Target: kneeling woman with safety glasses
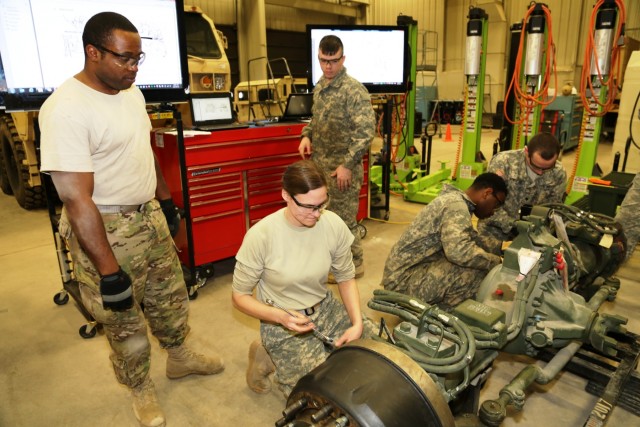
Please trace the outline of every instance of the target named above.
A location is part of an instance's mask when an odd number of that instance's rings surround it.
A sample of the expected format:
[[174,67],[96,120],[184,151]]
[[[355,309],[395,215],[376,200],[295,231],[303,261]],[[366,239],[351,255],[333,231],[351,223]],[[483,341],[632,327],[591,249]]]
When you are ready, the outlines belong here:
[[[326,176],[310,159],[291,164],[285,171],[282,181],[282,196],[288,205],[261,220],[248,231],[236,256],[232,298],[234,306],[243,312],[260,320],[261,343],[255,340],[250,347],[247,383],[254,392],[265,393],[272,387],[268,375],[275,370],[275,379],[286,398],[299,379],[324,361],[332,349],[359,338],[371,337],[374,326],[362,316],[351,251],[353,236],[344,222],[334,212],[324,210],[329,203]],[[327,286],[327,276],[330,271],[336,279],[342,303],[335,298]]]

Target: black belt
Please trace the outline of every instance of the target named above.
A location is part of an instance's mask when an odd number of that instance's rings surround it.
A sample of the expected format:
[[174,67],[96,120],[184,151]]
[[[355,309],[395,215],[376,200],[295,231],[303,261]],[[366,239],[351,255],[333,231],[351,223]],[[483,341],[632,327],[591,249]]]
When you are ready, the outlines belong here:
[[304,309],[298,310],[301,314],[305,314],[306,316],[310,316],[316,313],[324,299],[322,300],[313,306],[309,307]]
[[138,212],[143,212],[145,207],[149,202],[144,203],[136,205],[96,205],[99,212],[103,214],[124,214],[133,212],[137,211]]

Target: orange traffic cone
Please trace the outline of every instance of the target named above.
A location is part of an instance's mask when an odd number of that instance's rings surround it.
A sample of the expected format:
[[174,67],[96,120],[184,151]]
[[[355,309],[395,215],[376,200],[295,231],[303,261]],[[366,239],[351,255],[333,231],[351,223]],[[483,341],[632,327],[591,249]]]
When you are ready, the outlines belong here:
[[442,141],[447,142],[453,142],[451,128],[451,124],[449,123],[447,123],[446,131],[444,140]]

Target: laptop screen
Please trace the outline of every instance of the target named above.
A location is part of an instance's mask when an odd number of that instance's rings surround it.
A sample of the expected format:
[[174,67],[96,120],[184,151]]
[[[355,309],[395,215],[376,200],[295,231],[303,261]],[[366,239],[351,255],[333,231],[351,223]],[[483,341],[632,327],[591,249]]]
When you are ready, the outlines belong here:
[[193,123],[195,126],[202,125],[225,124],[234,122],[233,111],[230,93],[213,93],[209,94],[191,94],[191,107]]
[[288,98],[288,99],[284,115],[284,117],[289,118],[297,118],[301,119],[310,118],[312,115],[313,97],[313,93],[305,93],[301,94],[295,93],[291,93]]

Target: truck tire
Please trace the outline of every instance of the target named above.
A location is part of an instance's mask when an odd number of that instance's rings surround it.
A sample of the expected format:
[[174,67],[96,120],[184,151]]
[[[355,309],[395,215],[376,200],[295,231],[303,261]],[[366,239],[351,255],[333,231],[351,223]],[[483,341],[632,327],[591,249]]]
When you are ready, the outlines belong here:
[[33,187],[29,185],[29,172],[28,167],[22,163],[26,158],[23,147],[12,120],[5,114],[0,117],[0,142],[2,145],[2,152],[3,170],[5,171],[10,188],[19,204],[23,208],[29,210],[44,207],[46,203],[42,186],[35,186]]
[[0,144],[0,188],[4,194],[9,195],[13,195],[5,167],[4,157],[2,149],[2,144]]

